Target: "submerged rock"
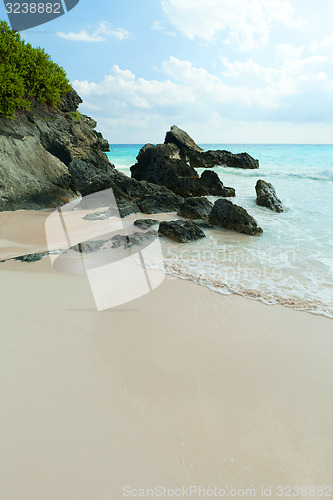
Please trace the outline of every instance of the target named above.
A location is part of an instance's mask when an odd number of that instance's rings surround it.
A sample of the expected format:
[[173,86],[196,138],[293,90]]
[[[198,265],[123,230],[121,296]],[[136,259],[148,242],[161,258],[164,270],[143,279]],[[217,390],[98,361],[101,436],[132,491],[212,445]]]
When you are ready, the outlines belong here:
[[205,237],[205,234],[202,230],[198,225],[191,221],[182,221],[181,220],[168,222],[166,221],[161,222],[158,231],[159,235],[165,236],[173,240],[181,243],[185,243],[194,241]]
[[198,198],[191,198],[185,199],[183,203],[180,207],[177,213],[179,216],[191,219],[207,219],[213,207],[213,205],[210,201],[203,197]]
[[201,185],[203,186],[210,195],[228,197],[232,197],[236,195],[234,188],[224,186],[217,173],[209,170],[205,170],[201,175],[200,180]]
[[219,226],[221,227],[250,235],[260,235],[263,231],[258,225],[255,219],[243,208],[232,203],[231,201],[223,199],[218,199],[215,203],[213,208],[209,216],[209,222],[213,225]]
[[277,197],[276,192],[273,185],[263,180],[258,180],[255,187],[257,196],[257,200],[256,201],[257,205],[269,208],[271,210],[278,212],[282,212],[284,211],[281,200]]

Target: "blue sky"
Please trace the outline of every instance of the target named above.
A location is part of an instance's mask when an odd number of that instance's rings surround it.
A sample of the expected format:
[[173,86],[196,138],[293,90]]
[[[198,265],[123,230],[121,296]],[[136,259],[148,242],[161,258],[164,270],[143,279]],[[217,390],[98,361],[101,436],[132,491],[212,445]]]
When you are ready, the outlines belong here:
[[[84,100],[80,112],[93,116],[98,122],[98,128],[111,143],[130,143],[163,142],[165,132],[174,124],[186,129],[198,143],[332,143],[333,107],[333,68],[332,64],[333,32],[330,25],[333,18],[333,3],[329,0],[191,0],[102,0],[95,2],[80,0],[78,6],[64,16],[42,26],[22,33],[27,42],[44,47],[56,62],[64,67],[73,85]],[[7,19],[2,9],[0,18]]]

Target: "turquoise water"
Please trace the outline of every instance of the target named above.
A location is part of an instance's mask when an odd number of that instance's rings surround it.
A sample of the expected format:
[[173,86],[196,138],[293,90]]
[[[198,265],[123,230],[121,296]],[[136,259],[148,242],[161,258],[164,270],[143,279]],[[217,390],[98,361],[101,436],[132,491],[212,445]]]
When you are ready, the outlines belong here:
[[[264,231],[262,237],[253,237],[223,230],[219,231],[207,230],[205,239],[188,245],[178,245],[163,239],[164,265],[169,273],[198,282],[221,293],[236,293],[261,300],[267,303],[280,303],[296,308],[333,317],[333,145],[289,145],[203,144],[203,149],[225,149],[236,153],[246,151],[259,160],[260,170],[240,170],[221,167],[214,168],[225,185],[236,188],[236,197],[231,201],[244,207],[257,221]],[[285,208],[285,213],[278,214],[256,205],[254,187],[259,177],[272,183]],[[111,145],[110,160],[120,170],[130,176],[129,167],[135,163],[135,158],[142,145]]]

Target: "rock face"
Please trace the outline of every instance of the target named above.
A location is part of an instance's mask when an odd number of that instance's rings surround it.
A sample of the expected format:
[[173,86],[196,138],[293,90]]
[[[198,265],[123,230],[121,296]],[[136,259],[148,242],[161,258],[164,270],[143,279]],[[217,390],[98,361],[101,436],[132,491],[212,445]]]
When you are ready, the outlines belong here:
[[282,212],[284,211],[281,200],[277,196],[274,187],[269,183],[263,180],[258,180],[255,187],[257,196],[257,200],[256,201],[257,205],[265,207],[277,212]]
[[58,109],[49,108],[45,105],[36,103],[32,106],[30,111],[19,115],[14,119],[0,118],[0,210],[33,209],[58,206],[78,195],[67,166],[75,159],[85,161],[96,169],[112,169],[113,167],[101,149],[105,149],[105,141],[94,129],[96,121],[75,112],[78,105],[81,101],[80,97],[74,91],[64,95]]
[[204,219],[208,220],[208,217],[213,207],[213,205],[210,201],[205,198],[190,198],[184,200],[177,213],[180,216],[190,219]]
[[263,232],[253,217],[243,208],[232,203],[231,201],[223,199],[218,199],[215,203],[213,208],[209,216],[209,222],[213,225],[219,226],[221,227],[250,235],[259,235]]
[[169,132],[167,132],[165,139],[165,144],[175,144],[179,149],[179,153],[180,157],[189,163],[194,168],[211,168],[215,166],[225,166],[235,168],[255,169],[259,168],[259,162],[246,153],[234,154],[228,151],[222,150],[212,151],[214,150],[205,151],[197,145],[191,137],[184,131],[174,125]]
[[175,241],[182,243],[191,242],[205,237],[204,232],[194,222],[186,221],[178,221],[180,220],[168,222],[164,221],[160,223],[159,229],[158,231],[159,235],[165,236]]
[[217,173],[209,170],[205,170],[201,175],[200,179],[200,183],[206,190],[210,195],[228,197],[232,197],[236,195],[234,188],[224,186]]
[[42,104],[34,104],[29,112],[18,114],[13,120],[0,118],[0,210],[34,209],[49,208],[59,206],[80,195],[84,196],[105,189],[112,188],[122,217],[136,212],[154,213],[176,211],[184,199],[165,187],[131,179],[116,170],[103,151],[109,150],[108,142],[95,129],[96,123],[92,118],[79,114],[76,109],[82,99],[73,91],[64,95],[57,109],[50,108]]

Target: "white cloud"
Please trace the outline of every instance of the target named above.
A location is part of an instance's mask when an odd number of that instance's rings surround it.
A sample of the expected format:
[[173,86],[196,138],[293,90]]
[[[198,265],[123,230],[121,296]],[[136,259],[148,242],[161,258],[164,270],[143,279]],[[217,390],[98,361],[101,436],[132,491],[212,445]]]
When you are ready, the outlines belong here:
[[94,29],[91,34],[87,30],[82,30],[76,33],[72,32],[65,33],[61,32],[57,32],[57,36],[64,39],[72,41],[91,42],[105,42],[109,38],[115,38],[119,40],[123,40],[130,37],[130,33],[126,30],[122,28],[112,29],[110,23],[105,21],[99,23],[96,29]]
[[209,42],[213,41],[219,32],[226,32],[226,42],[233,45],[242,50],[247,50],[267,44],[273,25],[282,25],[295,28],[302,26],[302,22],[295,17],[293,8],[288,0],[204,0],[162,0],[162,6],[170,22],[190,39],[197,37]]
[[[264,66],[251,58],[245,61],[233,61],[221,56],[224,71],[221,75],[213,74],[203,68],[194,66],[191,62],[172,57],[162,63],[161,69],[164,76],[158,80],[151,80],[136,76],[132,71],[113,66],[111,71],[101,82],[74,81],[73,85],[84,100],[83,109],[94,110],[94,117],[99,121],[99,125],[112,142],[125,141],[119,137],[130,133],[133,138],[126,141],[154,141],[150,136],[144,137],[144,132],[152,131],[161,133],[173,123],[196,129],[218,130],[231,123],[260,121],[270,123],[274,121],[307,122],[313,120],[327,122],[332,120],[332,115],[327,105],[327,96],[332,88],[332,83],[322,67],[322,56],[302,57],[302,50],[285,50],[278,46],[277,50],[282,59],[280,67]],[[143,135],[137,136],[138,130]]]
[[329,35],[320,40],[316,40],[312,42],[311,47],[311,52],[314,53],[325,50],[327,50],[333,47],[333,35]]
[[156,20],[156,22],[155,20],[151,26],[151,29],[156,31],[165,29],[163,27],[163,26],[162,22],[158,20]]

